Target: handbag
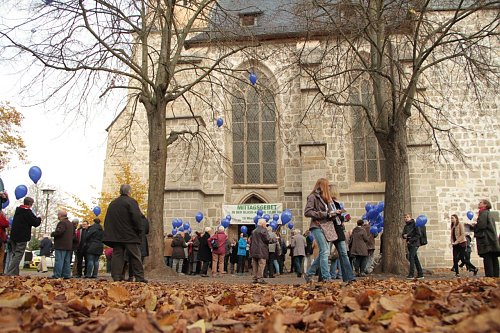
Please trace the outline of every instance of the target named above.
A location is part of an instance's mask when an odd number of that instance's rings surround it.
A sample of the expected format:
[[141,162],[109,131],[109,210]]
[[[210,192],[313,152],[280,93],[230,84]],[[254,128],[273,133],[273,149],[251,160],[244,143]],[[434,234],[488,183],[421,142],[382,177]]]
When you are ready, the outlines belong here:
[[320,223],[320,228],[322,229],[323,233],[324,234],[327,241],[330,242],[336,241],[338,238],[338,236],[336,232],[335,227],[332,221],[325,221],[327,222]]
[[217,237],[216,235],[217,239],[215,238],[212,239],[211,242],[212,249],[218,249],[219,245],[218,242],[218,235]]

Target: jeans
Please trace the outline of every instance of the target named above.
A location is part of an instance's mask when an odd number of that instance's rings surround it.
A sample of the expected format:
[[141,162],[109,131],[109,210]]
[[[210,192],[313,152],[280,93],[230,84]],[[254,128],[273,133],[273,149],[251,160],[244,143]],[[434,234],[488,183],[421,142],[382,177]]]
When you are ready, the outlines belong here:
[[417,276],[419,277],[423,276],[423,270],[421,265],[417,254],[418,248],[418,246],[408,246],[408,257],[410,264],[408,277],[412,277],[414,276],[415,266],[417,271]]
[[19,266],[20,264],[26,249],[27,243],[28,242],[15,242],[11,241],[12,247],[12,256],[7,270],[6,275],[14,276],[19,275]]
[[353,280],[355,279],[353,274],[352,267],[351,263],[347,254],[347,249],[345,241],[335,241],[334,244],[336,248],[339,255],[339,259],[341,268],[342,278],[344,282],[348,282]]
[[53,270],[53,278],[63,278],[67,279],[71,278],[71,266],[72,250],[59,250],[55,249],[55,262]]
[[312,233],[319,247],[319,255],[313,262],[306,274],[310,276],[314,275],[317,270],[319,265],[321,275],[324,281],[328,281],[332,279],[331,278],[329,271],[328,259],[330,251],[330,247],[324,235],[322,230],[318,228],[312,229]]
[[340,264],[340,260],[338,259],[334,259],[332,260],[331,261],[330,270],[330,274],[332,278],[340,278],[342,274],[341,266]]
[[278,274],[282,273],[279,268],[279,264],[277,259],[274,259],[273,262],[275,270],[275,273]]
[[304,256],[294,256],[293,259],[294,269],[297,276],[301,276],[302,272],[303,262]]
[[85,258],[86,265],[85,272],[85,277],[89,278],[90,277],[96,278],[98,274],[99,264],[99,255],[91,254],[87,254]]

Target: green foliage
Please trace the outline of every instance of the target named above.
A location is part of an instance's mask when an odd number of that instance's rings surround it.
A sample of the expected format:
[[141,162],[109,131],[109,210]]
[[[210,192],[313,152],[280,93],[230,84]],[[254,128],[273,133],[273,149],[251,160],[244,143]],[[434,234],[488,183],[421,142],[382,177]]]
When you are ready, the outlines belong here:
[[17,155],[17,157],[23,162],[26,158],[26,147],[24,142],[18,131],[24,116],[8,103],[0,102],[0,170],[4,169],[13,156]]
[[38,238],[34,237],[33,236],[28,244],[28,250],[32,251],[41,249],[40,248],[40,242]]

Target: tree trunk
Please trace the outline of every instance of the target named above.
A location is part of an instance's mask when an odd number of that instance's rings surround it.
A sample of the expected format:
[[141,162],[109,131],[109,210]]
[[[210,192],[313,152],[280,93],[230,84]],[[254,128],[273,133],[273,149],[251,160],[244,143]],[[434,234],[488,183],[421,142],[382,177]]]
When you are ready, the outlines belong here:
[[160,101],[154,105],[150,104],[145,106],[147,111],[149,130],[149,171],[148,212],[147,216],[150,223],[150,232],[148,236],[149,246],[149,256],[146,260],[145,265],[146,276],[149,278],[160,278],[165,275],[171,275],[175,273],[165,265],[163,255],[163,248],[164,228],[163,224],[164,202],[166,175],[167,146],[166,139],[166,101]]
[[410,212],[409,173],[406,132],[406,120],[400,120],[401,124],[394,126],[391,130],[390,135],[384,138],[379,138],[386,160],[386,175],[385,198],[383,242],[382,269],[384,273],[402,274],[407,272],[409,263],[406,259],[406,245],[401,235],[404,224],[403,215]]

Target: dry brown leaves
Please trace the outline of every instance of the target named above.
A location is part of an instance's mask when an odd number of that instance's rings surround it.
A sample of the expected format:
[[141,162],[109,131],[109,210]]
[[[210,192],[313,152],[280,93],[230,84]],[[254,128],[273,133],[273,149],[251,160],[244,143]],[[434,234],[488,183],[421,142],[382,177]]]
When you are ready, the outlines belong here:
[[260,332],[275,333],[298,332],[431,332],[475,333],[500,332],[500,279],[468,279],[418,282],[389,279],[383,281],[366,279],[344,287],[337,283],[313,286],[303,285],[257,285],[210,283],[151,283],[147,285],[136,283],[120,283],[90,280],[51,280],[43,278],[15,277],[0,277],[0,332],[36,332],[49,333],[94,332],[110,333],[117,332],[184,332],[193,333],[216,332]]

